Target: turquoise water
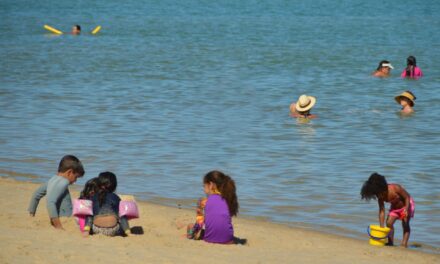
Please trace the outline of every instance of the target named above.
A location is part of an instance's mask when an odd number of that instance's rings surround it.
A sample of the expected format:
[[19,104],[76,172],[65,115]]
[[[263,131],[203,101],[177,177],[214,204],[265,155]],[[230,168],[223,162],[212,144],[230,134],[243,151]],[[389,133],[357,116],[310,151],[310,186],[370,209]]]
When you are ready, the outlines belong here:
[[[361,201],[359,193],[362,184],[374,170],[384,174],[390,182],[401,183],[416,200],[416,216],[412,222],[411,242],[421,243],[425,247],[440,248],[440,149],[440,98],[438,87],[440,80],[440,18],[440,1],[312,1],[174,1],[101,1],[97,4],[86,1],[19,1],[5,0],[0,3],[0,175],[43,182],[55,173],[58,161],[65,154],[75,154],[84,162],[87,173],[79,184],[105,170],[112,170],[119,176],[119,192],[132,193],[144,199],[170,205],[191,206],[203,193],[201,179],[208,170],[219,169],[231,175],[236,181],[242,214],[263,217],[268,220],[316,228],[365,239],[366,226],[377,221],[377,204]],[[306,124],[288,117],[289,105],[303,92],[319,98],[314,111],[320,118]],[[398,115],[399,106],[392,99],[407,88],[417,95],[414,117],[404,118]],[[402,80],[399,76],[409,55],[415,55],[425,75],[419,81]],[[381,59],[389,59],[395,67],[390,79],[375,79],[369,76]],[[42,28],[45,23],[67,32],[73,24],[81,24],[84,33],[80,36],[52,36]],[[86,34],[100,24],[103,28],[97,36]],[[397,222],[396,236],[400,239],[402,230]]]

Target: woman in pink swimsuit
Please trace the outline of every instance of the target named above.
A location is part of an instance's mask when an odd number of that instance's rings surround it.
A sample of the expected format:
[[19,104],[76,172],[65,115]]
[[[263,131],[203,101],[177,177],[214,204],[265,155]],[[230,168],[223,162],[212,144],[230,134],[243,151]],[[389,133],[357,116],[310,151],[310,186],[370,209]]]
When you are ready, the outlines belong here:
[[387,227],[391,228],[388,239],[388,245],[394,245],[394,230],[393,226],[396,220],[400,219],[402,222],[403,231],[402,246],[407,247],[410,234],[410,219],[414,217],[415,204],[409,193],[401,186],[397,184],[387,184],[385,177],[377,173],[373,173],[363,185],[361,191],[362,199],[368,200],[377,198],[379,207],[379,218],[380,226],[384,228],[384,219],[385,214],[384,203],[386,202],[391,204],[386,223]]
[[407,59],[407,66],[403,71],[401,74],[401,77],[404,78],[410,78],[417,79],[423,76],[423,74],[421,70],[416,64],[416,58],[413,56],[409,56]]

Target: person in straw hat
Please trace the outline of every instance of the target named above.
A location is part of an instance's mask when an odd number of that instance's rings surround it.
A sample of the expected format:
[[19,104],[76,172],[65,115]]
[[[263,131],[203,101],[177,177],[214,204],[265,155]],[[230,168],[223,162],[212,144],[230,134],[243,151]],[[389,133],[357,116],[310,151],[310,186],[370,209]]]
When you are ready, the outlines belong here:
[[318,117],[317,116],[310,113],[311,108],[312,109],[316,102],[316,98],[312,96],[309,96],[304,94],[302,95],[301,95],[296,103],[292,103],[290,106],[290,113],[292,117],[299,118],[306,118],[310,119]]
[[406,91],[395,97],[396,102],[402,106],[402,111],[401,109],[400,113],[405,114],[410,114],[414,112],[414,111],[413,107],[415,103],[414,102],[416,99],[415,95],[410,91]]
[[390,73],[391,69],[395,69],[394,68],[389,61],[385,60],[381,60],[377,68],[372,74],[372,76],[377,77],[382,77],[380,78],[389,77],[390,75]]

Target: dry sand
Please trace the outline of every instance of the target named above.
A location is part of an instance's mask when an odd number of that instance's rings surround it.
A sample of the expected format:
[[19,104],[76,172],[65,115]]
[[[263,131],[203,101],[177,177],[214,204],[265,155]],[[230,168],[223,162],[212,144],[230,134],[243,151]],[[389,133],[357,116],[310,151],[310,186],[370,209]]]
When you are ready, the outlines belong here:
[[[396,263],[403,264],[440,263],[440,255],[431,254],[395,247],[375,247],[368,244],[367,239],[363,241],[284,226],[257,220],[234,218],[235,235],[248,241],[247,245],[219,245],[196,241],[187,240],[184,236],[185,231],[184,224],[194,222],[194,213],[186,210],[161,206],[143,202],[138,203],[141,215],[140,219],[129,221],[134,232],[143,233],[126,237],[115,237],[91,236],[83,239],[72,217],[63,219],[64,231],[56,230],[50,226],[45,205],[45,198],[41,201],[35,217],[30,217],[26,211],[30,197],[38,185],[33,183],[21,182],[10,179],[0,178],[1,211],[0,216],[0,263],[376,263]],[[71,191],[73,197],[77,197],[78,192]]]

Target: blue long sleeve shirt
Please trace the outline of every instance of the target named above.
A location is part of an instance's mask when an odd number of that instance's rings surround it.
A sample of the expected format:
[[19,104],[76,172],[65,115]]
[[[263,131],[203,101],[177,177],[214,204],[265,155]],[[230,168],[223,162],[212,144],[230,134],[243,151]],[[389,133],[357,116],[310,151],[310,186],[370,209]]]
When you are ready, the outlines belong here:
[[46,183],[41,185],[34,193],[31,199],[28,210],[31,214],[35,214],[39,203],[40,199],[47,195],[47,207],[48,213],[50,218],[56,218],[62,216],[66,216],[68,217],[72,215],[72,203],[70,194],[68,189],[69,181],[64,177],[55,175]]

